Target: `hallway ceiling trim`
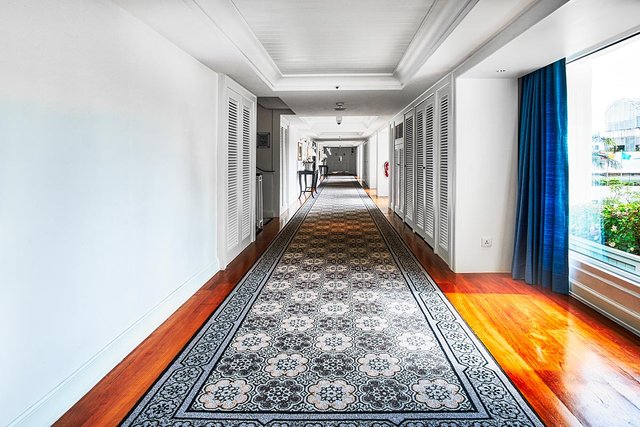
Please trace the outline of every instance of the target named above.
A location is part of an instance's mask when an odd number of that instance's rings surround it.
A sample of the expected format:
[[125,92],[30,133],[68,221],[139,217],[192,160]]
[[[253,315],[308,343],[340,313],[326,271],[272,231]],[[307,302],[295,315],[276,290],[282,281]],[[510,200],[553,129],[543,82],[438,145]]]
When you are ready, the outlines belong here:
[[330,140],[347,139],[364,139],[377,128],[378,116],[344,116],[341,126],[336,123],[335,117],[331,116],[315,116],[307,117],[296,116],[298,127],[306,132],[310,137],[320,140],[326,139]]
[[331,139],[313,138],[318,144],[319,148],[321,149],[325,147],[334,148],[332,147],[345,148],[358,147],[367,141],[367,138],[357,139],[349,139],[343,140]]
[[404,0],[400,2],[385,0],[306,0],[302,1],[282,0],[230,0],[235,4],[238,11],[254,34],[285,76],[318,74],[329,75],[358,73],[392,75],[402,57],[438,0]]
[[[565,57],[570,60],[571,56],[599,45],[606,45],[639,32],[640,1],[634,0],[608,0],[604,8],[601,0],[581,0],[569,2],[552,14],[545,14],[535,21],[529,30],[508,38],[495,50],[486,55],[483,60],[472,63],[463,70],[465,78],[488,78],[494,76],[499,68],[506,69],[501,78],[517,78],[529,73],[540,67],[540,64],[547,64],[555,61],[559,58]],[[540,40],[555,40],[544,49],[539,48]],[[523,56],[521,52],[528,52]]]
[[[392,73],[385,72],[313,73],[300,73],[284,74],[242,14],[240,8],[248,14],[249,6],[256,7],[256,0],[219,0],[185,0],[193,9],[197,11],[228,39],[242,54],[256,73],[273,92],[288,91],[318,91],[335,90],[336,86],[341,90],[402,90],[404,86],[416,73],[479,0],[462,0],[453,2],[448,0],[434,0],[426,5],[424,16]],[[250,19],[254,28],[267,25],[279,25],[275,15],[280,11],[269,2],[263,2],[262,15],[251,14]],[[266,34],[274,31],[271,26],[259,32],[263,35],[263,40],[267,40]],[[338,7],[331,9],[330,13],[334,13],[337,18],[342,10]],[[281,43],[291,43],[290,39]],[[270,19],[276,23],[267,23]],[[314,66],[310,62],[306,67]],[[368,13],[363,9],[362,14]]]
[[[128,12],[132,19],[137,19],[173,43],[176,47],[217,73],[225,74],[259,97],[279,97],[297,116],[312,117],[327,116],[326,126],[319,128],[317,137],[324,138],[323,132],[335,132],[330,136],[346,133],[347,117],[378,117],[369,124],[362,123],[358,131],[364,138],[386,125],[387,120],[423,94],[425,90],[449,72],[477,57],[485,58],[513,38],[568,0],[423,0],[431,9],[419,18],[418,30],[412,27],[413,36],[392,73],[371,73],[357,72],[337,74],[283,74],[231,0],[110,0]],[[369,0],[366,7],[361,5],[362,15],[360,26],[376,25],[366,20],[365,12],[379,4],[382,9],[399,3],[393,0]],[[344,102],[347,109],[342,127],[336,129],[334,108],[337,101]],[[272,0],[291,8],[296,8],[302,3],[298,0]],[[458,3],[457,14],[450,9],[445,13],[440,10],[454,4]],[[449,21],[437,22],[436,16],[448,13]],[[317,6],[331,8],[332,0],[324,0]],[[358,37],[368,40],[361,32],[351,33],[351,38]],[[283,48],[297,49],[290,39]],[[500,37],[503,33],[508,33],[508,38]],[[259,0],[232,0],[237,2]],[[434,40],[429,50],[429,40]],[[319,0],[303,0],[313,3]]]

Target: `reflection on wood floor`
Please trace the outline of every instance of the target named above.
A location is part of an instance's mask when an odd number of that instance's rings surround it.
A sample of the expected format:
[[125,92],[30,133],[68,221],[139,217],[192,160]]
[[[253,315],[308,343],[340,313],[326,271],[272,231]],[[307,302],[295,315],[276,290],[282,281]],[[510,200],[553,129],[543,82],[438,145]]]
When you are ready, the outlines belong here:
[[[547,425],[553,426],[576,425],[595,426],[640,425],[640,339],[576,300],[512,280],[509,274],[453,274],[432,250],[397,217],[387,211],[388,200],[368,192],[402,236],[419,260]],[[60,426],[86,426],[115,425],[121,420],[238,282],[273,239],[285,222],[284,218],[269,222],[251,245],[223,271],[218,273],[56,423]]]

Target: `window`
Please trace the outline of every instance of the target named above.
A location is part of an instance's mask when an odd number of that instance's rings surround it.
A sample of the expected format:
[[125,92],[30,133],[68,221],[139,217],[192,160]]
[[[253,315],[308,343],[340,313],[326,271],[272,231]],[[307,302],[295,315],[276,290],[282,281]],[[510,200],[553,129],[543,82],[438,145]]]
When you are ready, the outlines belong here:
[[596,260],[608,270],[630,277],[636,282],[640,280],[640,36],[636,36],[568,64],[567,72],[569,108],[570,232],[570,249]]

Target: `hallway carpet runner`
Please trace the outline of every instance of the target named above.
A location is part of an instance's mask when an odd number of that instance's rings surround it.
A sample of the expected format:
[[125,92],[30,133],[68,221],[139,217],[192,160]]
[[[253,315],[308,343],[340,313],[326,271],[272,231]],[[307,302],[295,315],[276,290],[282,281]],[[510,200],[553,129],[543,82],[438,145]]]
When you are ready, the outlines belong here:
[[124,420],[123,426],[301,426],[313,427],[330,426],[540,426],[540,420],[414,257],[395,230],[352,177],[329,177],[319,194],[300,209],[239,284]]

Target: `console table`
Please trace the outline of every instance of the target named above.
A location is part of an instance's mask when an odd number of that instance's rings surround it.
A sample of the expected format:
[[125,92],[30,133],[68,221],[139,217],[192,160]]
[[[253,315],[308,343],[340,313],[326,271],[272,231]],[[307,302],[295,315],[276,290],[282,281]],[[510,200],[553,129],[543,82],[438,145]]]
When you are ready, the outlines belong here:
[[[310,192],[312,197],[314,197],[314,191],[317,192],[316,185],[317,187],[318,174],[318,170],[316,169],[314,170],[300,170],[297,172],[298,174],[300,193],[299,198],[304,194],[302,193]],[[307,176],[311,176],[311,186],[309,186],[307,180]],[[304,188],[302,182],[302,178],[304,175]]]
[[325,177],[328,175],[328,165],[319,165],[320,176]]

